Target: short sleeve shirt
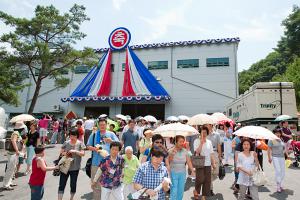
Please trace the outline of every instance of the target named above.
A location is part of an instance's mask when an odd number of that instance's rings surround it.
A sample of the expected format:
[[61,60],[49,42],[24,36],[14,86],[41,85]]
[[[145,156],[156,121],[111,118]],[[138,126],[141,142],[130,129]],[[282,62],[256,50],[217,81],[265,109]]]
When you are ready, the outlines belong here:
[[[69,152],[67,151],[74,150],[81,151],[85,149],[85,145],[80,141],[78,139],[75,145],[73,145],[71,144],[69,139],[69,141],[67,141],[63,144],[61,148],[65,150],[63,151]],[[75,171],[80,169],[81,165],[81,156],[78,155],[74,155],[73,153],[72,158],[75,160],[73,160],[69,169],[69,171]]]
[[272,156],[275,157],[284,157],[285,145],[283,141],[279,140],[270,140],[268,141],[268,145],[272,150]]
[[[249,157],[245,156],[243,152],[240,152],[238,155],[237,167],[241,167],[247,170],[252,171],[254,170],[256,165],[255,166],[255,161],[252,150],[251,153]],[[252,177],[248,176],[245,172],[241,171],[240,170],[237,182],[239,184],[247,186],[251,186],[253,185],[253,181]]]
[[[100,131],[97,131],[97,132],[90,135],[87,144],[87,146],[96,146],[97,144],[101,145],[103,149],[107,151],[109,154],[110,150],[110,145],[109,143],[105,143],[103,139],[106,138],[110,138],[114,141],[119,141],[119,140],[115,134],[109,131],[104,132],[106,133],[100,134]],[[92,162],[92,166],[99,166],[100,163],[103,158],[100,154],[93,151],[92,154],[93,155]]]
[[136,172],[140,165],[138,158],[134,155],[131,156],[133,157],[129,160],[126,155],[125,153],[123,156],[123,157],[125,161],[124,168],[124,178],[123,180],[125,184],[131,184],[133,180],[133,178]]
[[124,148],[128,147],[126,146],[131,146],[133,148],[133,152],[136,153],[137,153],[137,147],[136,145],[138,140],[139,142],[139,137],[138,133],[129,129],[129,130],[123,133],[122,137],[122,141],[124,141]]
[[152,143],[151,139],[149,140],[145,139],[147,138],[142,138],[139,143],[139,147],[141,148],[142,147],[149,147],[147,148],[151,147]]
[[218,145],[221,145],[221,141],[220,136],[218,133],[214,132],[210,134],[207,136],[207,139],[211,141],[213,148],[214,151],[217,151],[218,147]]
[[31,130],[27,135],[27,140],[26,145],[27,147],[31,146],[36,147],[37,143],[37,141],[39,138],[39,133],[36,131],[32,133],[31,134]]
[[[292,135],[292,133],[289,128],[284,128],[283,126],[282,131],[283,133],[287,135]],[[287,136],[282,136],[284,143],[286,143],[291,139],[287,137],[285,137]]]
[[[202,147],[201,151],[201,155],[204,156],[205,156],[205,161],[204,166],[211,166],[211,154],[214,153],[212,144],[210,140],[206,139],[206,141]],[[199,138],[194,141],[194,146],[195,150],[199,147],[201,142]]]
[[[152,189],[154,189],[160,185],[163,181],[164,177],[168,177],[168,172],[166,167],[162,164],[159,166],[157,170],[155,170],[153,166],[149,160],[148,162],[144,163],[137,171],[134,177],[133,182],[141,185],[145,188]],[[158,200],[165,200],[165,194],[162,188],[158,193]]]
[[110,156],[105,157],[107,158],[102,159],[99,166],[102,172],[101,176],[100,177],[100,182],[101,186],[106,188],[111,189],[115,188],[121,185],[121,181],[122,171],[124,167],[124,160],[122,156],[117,156],[115,163],[112,161]]
[[[187,159],[186,159],[188,155],[188,151],[186,149],[182,149],[182,150],[176,152],[176,153],[173,157],[172,161],[170,163],[171,171],[174,172],[185,172],[186,170],[186,163]],[[172,154],[172,149],[169,150],[169,155]]]

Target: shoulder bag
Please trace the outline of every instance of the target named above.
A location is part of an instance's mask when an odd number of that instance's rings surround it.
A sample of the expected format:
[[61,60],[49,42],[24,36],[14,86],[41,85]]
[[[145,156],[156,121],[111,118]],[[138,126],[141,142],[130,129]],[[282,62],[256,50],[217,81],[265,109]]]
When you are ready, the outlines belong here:
[[[131,193],[127,196],[128,200],[151,200],[150,196],[145,194],[147,190],[148,189],[144,188],[134,193]],[[144,190],[142,193],[141,190]]]
[[[191,160],[193,167],[197,169],[202,168],[204,168],[205,164],[205,156],[203,156],[201,155],[202,147],[202,145],[201,148],[199,155],[196,155],[196,150],[194,154],[194,155],[191,156]],[[201,143],[199,144],[201,145]]]
[[[91,152],[91,156],[87,161],[85,167],[85,171],[87,176],[90,178],[91,178],[91,169],[92,165],[93,151]],[[96,131],[93,136],[93,148],[95,145],[95,139]]]
[[219,175],[218,175],[220,180],[223,180],[226,174],[225,168],[222,162],[222,160],[220,160],[219,171]]
[[254,185],[258,186],[262,186],[267,184],[268,181],[266,176],[264,172],[262,170],[260,164],[259,166],[254,172],[253,177]]
[[[5,150],[11,152],[15,152],[15,150],[13,146],[12,141],[11,139],[6,139],[5,144]],[[23,147],[23,145],[22,141],[16,141],[16,145],[18,149],[18,151],[21,151]]]

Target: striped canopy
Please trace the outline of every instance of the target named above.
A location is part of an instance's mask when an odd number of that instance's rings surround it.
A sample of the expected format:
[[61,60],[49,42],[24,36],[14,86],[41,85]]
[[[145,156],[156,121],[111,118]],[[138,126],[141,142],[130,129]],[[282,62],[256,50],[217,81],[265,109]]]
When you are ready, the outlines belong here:
[[66,98],[62,98],[62,102],[71,101],[117,101],[169,101],[170,97],[166,91],[162,86],[151,73],[144,65],[134,52],[130,48],[126,48],[126,57],[124,78],[122,90],[122,94],[115,96],[111,96],[111,84],[112,80],[111,71],[111,67],[112,51],[111,49],[102,56],[97,65],[93,67],[73,92],[70,97]]

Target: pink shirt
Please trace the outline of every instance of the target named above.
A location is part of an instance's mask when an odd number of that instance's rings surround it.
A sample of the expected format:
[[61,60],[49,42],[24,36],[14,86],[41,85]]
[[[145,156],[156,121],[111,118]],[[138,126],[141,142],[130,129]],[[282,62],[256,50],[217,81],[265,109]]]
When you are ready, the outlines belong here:
[[54,122],[53,126],[53,130],[54,132],[58,132],[59,126],[59,122],[57,121],[55,122]]
[[47,129],[48,127],[48,123],[51,119],[44,118],[44,119],[39,120],[39,127],[42,128]]

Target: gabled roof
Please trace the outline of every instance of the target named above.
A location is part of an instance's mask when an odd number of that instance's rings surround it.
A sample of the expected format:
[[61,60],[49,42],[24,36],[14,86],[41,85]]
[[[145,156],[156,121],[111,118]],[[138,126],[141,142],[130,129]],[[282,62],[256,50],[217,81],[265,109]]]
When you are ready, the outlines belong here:
[[[133,50],[138,49],[157,48],[169,47],[176,46],[182,46],[201,45],[219,44],[226,43],[238,43],[240,42],[240,38],[238,37],[234,37],[236,38],[230,38],[212,39],[201,40],[183,41],[175,42],[157,43],[148,44],[136,45],[132,45],[128,47]],[[100,53],[105,52],[109,50],[109,48],[97,48],[99,49],[95,49],[96,54],[97,53]]]

